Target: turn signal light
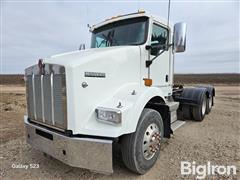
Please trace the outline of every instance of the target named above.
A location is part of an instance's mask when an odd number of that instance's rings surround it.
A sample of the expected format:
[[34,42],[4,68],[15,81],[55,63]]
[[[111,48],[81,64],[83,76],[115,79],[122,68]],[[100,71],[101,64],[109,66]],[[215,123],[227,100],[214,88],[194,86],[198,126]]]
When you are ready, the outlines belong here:
[[152,79],[146,78],[143,79],[144,81],[145,86],[151,86],[152,84]]

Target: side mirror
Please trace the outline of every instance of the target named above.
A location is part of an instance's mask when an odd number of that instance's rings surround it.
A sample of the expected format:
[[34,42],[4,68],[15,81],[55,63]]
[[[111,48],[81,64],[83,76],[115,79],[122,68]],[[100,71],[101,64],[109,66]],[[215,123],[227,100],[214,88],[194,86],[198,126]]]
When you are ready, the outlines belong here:
[[158,46],[159,42],[158,44],[158,41],[153,41],[151,44],[151,51],[150,49],[151,55],[155,55],[155,56],[159,53],[160,49]]
[[187,27],[186,23],[176,23],[174,26],[174,33],[173,38],[174,52],[184,52],[186,47],[186,33]]
[[146,49],[149,50],[150,48],[151,55],[155,55],[154,56],[158,55],[158,54],[160,50],[165,50],[163,49],[168,50],[167,45],[165,44],[163,45],[161,44],[157,41],[152,41],[150,46],[146,46]]
[[85,50],[85,44],[80,44],[79,48],[80,52],[81,50]]

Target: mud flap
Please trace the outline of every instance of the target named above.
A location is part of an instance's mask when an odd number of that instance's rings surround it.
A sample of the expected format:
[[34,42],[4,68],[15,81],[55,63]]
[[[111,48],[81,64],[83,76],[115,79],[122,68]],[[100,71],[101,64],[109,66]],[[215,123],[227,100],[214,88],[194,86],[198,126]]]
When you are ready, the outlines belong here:
[[164,128],[164,138],[170,138],[173,133],[172,129],[171,128],[171,113],[168,106],[164,104],[149,103],[149,104],[145,107],[150,108],[157,110],[161,115],[163,120]]

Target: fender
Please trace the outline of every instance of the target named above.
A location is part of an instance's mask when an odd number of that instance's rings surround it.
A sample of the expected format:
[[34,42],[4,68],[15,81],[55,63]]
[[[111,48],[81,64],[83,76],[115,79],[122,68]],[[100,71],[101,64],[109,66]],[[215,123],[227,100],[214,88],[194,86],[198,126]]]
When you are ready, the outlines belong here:
[[195,106],[198,106],[203,93],[208,95],[207,89],[202,87],[192,87],[188,88],[183,88],[182,92],[180,96],[173,96],[175,101],[180,102],[180,104]]
[[209,94],[209,95],[214,96],[215,96],[215,88],[211,85],[198,85],[195,87],[205,88],[206,88],[206,89]]
[[117,103],[121,101],[122,109],[121,107],[122,115],[122,123],[120,127],[118,126],[112,126],[111,128],[115,133],[114,132],[114,137],[116,137],[120,136],[124,134],[127,134],[135,132],[138,122],[139,119],[144,108],[151,98],[156,97],[156,96],[161,97],[164,101],[164,96],[162,91],[158,88],[154,87],[143,87],[138,85],[140,84],[131,83],[133,84],[128,84],[122,87],[116,92],[115,92],[113,97],[108,98],[108,100],[103,103],[99,104],[99,106],[109,108],[116,108]]
[[199,106],[201,102],[202,95],[205,94],[208,98],[215,95],[215,91],[214,87],[210,86],[196,86],[198,87],[183,88],[182,92],[180,96],[177,96],[173,95],[174,100],[180,103],[180,105],[178,111],[177,110],[178,115],[177,115],[179,119],[192,119],[192,107],[197,106]]
[[166,103],[165,98],[164,100],[164,95],[161,89],[160,88],[152,87],[144,87],[142,92],[141,93],[141,94],[137,101],[136,101],[132,110],[132,118],[133,122],[129,121],[128,122],[129,126],[131,126],[131,132],[135,132],[138,122],[139,119],[144,108],[149,101],[154,97],[161,97],[164,102]]
[[[207,96],[208,98],[211,97],[215,97],[215,88],[211,85],[199,85],[195,87],[205,88],[207,92]],[[213,106],[214,104],[214,98],[212,104]]]

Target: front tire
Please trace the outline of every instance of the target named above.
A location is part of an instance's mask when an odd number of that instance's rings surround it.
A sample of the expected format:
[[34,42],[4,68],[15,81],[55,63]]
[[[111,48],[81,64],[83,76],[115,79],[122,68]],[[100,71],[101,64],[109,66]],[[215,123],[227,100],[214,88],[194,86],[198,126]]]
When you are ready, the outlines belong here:
[[140,118],[135,132],[130,134],[124,135],[121,140],[121,148],[123,161],[127,168],[134,172],[138,174],[145,174],[148,170],[152,168],[159,156],[160,150],[160,145],[162,141],[163,137],[164,128],[162,119],[160,114],[156,111],[152,109],[145,108],[142,113]]

